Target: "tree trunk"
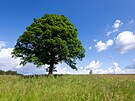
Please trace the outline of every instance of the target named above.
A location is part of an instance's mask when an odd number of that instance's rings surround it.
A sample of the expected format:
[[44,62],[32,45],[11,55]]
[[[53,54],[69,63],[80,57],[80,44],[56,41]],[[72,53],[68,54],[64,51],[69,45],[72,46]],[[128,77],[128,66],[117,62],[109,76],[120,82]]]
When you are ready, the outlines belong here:
[[50,64],[49,71],[48,75],[53,74],[54,64],[52,61]]

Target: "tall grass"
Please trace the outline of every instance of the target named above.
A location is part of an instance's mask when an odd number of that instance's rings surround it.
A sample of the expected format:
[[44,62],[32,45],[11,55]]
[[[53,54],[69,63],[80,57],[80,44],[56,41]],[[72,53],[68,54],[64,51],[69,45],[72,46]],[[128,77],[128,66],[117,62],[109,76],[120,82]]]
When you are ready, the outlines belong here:
[[8,75],[2,75],[4,76],[0,76],[0,101],[135,101],[135,75],[65,75],[54,77],[37,76],[33,77],[12,76]]

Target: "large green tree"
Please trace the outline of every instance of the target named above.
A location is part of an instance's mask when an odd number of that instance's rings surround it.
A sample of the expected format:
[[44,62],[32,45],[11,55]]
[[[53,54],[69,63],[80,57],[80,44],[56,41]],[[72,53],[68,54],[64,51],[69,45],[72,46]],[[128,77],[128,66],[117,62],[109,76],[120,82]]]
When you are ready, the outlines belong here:
[[12,53],[12,56],[15,57],[20,57],[21,59],[21,63],[19,63],[24,65],[28,63],[34,63],[38,67],[46,64],[49,65],[48,70],[49,74],[52,74],[56,64],[63,61],[67,64],[73,69],[77,69],[76,66],[76,61],[77,59],[82,60],[83,57],[85,57],[85,51],[81,43],[77,37],[78,33],[77,30],[71,22],[63,15],[49,14],[45,14],[44,16],[38,19],[34,19],[34,21],[31,25],[27,27],[25,32],[19,37]]

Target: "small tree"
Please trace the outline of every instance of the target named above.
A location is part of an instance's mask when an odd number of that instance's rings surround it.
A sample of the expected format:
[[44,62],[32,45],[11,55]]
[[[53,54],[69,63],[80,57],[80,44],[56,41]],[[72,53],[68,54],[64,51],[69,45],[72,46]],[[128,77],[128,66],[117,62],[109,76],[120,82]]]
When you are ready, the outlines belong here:
[[31,25],[27,27],[25,32],[19,37],[12,53],[12,56],[15,57],[20,57],[21,59],[21,63],[19,63],[24,65],[28,63],[33,63],[39,67],[39,66],[47,64],[48,66],[49,64],[48,70],[49,68],[49,74],[52,74],[55,67],[53,66],[56,64],[63,61],[67,64],[73,69],[77,69],[76,66],[76,61],[77,59],[82,60],[83,57],[85,57],[85,51],[81,43],[77,37],[77,35],[78,33],[76,28],[74,28],[74,25],[70,23],[70,21],[63,15],[49,14],[45,14],[44,16],[38,19],[34,19],[34,21]]
[[89,74],[92,74],[93,70],[91,69],[89,72]]

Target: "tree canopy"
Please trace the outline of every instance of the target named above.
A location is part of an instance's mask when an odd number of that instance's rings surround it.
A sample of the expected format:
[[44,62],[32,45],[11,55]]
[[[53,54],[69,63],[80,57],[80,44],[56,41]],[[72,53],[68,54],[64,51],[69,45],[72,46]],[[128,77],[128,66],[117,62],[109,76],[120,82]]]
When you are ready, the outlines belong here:
[[71,22],[63,15],[49,14],[45,14],[44,16],[38,19],[34,19],[34,21],[31,25],[27,27],[25,32],[19,37],[15,46],[13,50],[12,55],[14,57],[20,57],[21,59],[21,63],[19,63],[24,65],[28,63],[33,63],[38,66],[38,67],[46,64],[50,66],[48,68],[49,70],[49,74],[52,74],[56,64],[63,61],[67,64],[73,69],[77,69],[76,66],[76,61],[77,59],[82,60],[83,57],[85,57],[85,51],[80,40],[77,38],[78,32],[77,30]]

